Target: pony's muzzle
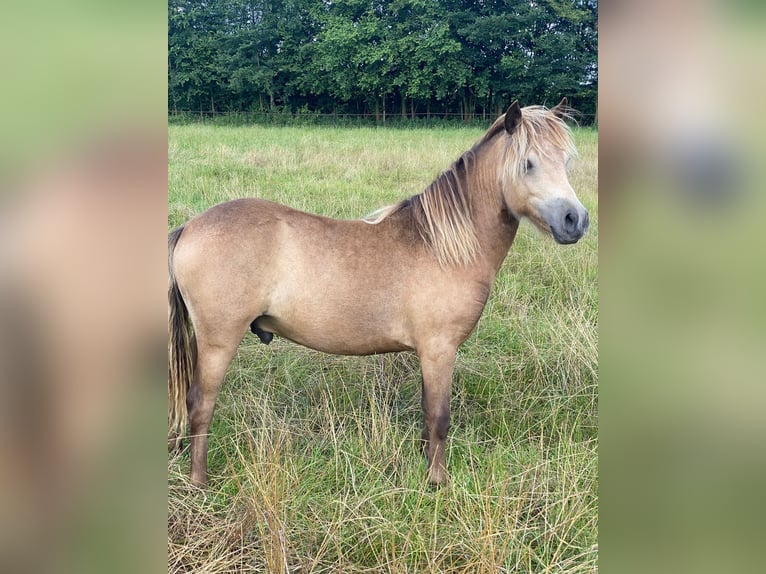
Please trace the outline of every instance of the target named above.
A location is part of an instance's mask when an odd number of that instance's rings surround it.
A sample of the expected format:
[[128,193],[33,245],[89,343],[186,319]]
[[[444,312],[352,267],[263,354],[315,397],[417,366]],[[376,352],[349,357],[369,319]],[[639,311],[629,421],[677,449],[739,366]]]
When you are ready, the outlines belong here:
[[542,215],[550,227],[551,232],[555,241],[560,244],[571,244],[577,242],[585,233],[589,226],[589,215],[587,211],[581,204],[565,200],[558,200],[549,204]]

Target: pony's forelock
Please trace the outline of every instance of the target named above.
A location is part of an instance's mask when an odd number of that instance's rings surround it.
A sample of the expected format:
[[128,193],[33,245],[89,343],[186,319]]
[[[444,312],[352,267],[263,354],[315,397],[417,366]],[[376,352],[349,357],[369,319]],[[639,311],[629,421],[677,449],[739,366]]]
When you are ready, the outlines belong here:
[[[557,110],[557,114],[552,113],[549,109],[543,106],[529,106],[522,109],[522,120],[514,131],[505,138],[506,150],[503,168],[503,177],[510,183],[516,183],[526,174],[526,165],[527,159],[531,153],[541,156],[549,156],[552,149],[563,153],[568,160],[577,156],[576,148],[566,120],[573,118],[568,110]],[[497,121],[502,125],[505,116],[501,116]]]

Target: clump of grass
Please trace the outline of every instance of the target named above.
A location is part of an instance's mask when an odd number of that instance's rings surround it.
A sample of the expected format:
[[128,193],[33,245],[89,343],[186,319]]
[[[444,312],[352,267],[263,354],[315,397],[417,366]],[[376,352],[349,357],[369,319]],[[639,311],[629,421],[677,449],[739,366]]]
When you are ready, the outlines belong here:
[[[277,339],[267,348],[249,335],[241,345],[220,394],[210,438],[210,486],[203,492],[188,484],[188,453],[168,458],[168,556],[170,572],[495,572],[596,572],[597,547],[597,259],[596,132],[575,131],[581,156],[569,178],[592,217],[591,232],[576,246],[561,248],[524,224],[499,276],[476,332],[460,349],[454,378],[449,458],[450,484],[437,490],[425,484],[425,461],[420,452],[420,378],[417,360],[411,353],[356,358],[323,355]],[[357,217],[418,191],[481,135],[479,130],[459,129],[438,131],[311,128],[221,127],[186,125],[170,127],[169,228],[222,199],[251,195],[265,197],[314,212],[341,217]]]

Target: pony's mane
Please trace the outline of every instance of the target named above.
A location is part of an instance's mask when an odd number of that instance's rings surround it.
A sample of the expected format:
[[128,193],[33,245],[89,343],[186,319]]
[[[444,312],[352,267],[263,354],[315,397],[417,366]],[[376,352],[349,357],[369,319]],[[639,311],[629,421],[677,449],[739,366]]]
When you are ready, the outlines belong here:
[[474,148],[466,152],[420,193],[397,203],[377,210],[363,219],[366,223],[377,224],[405,208],[410,208],[413,225],[429,250],[434,254],[442,266],[468,264],[474,260],[479,249],[479,245],[471,215],[470,197],[465,184],[466,164],[474,160]]
[[[483,136],[472,148],[465,152],[420,193],[398,203],[379,209],[363,219],[366,223],[377,224],[406,207],[410,208],[414,226],[427,247],[434,255],[442,266],[467,265],[474,261],[479,250],[479,244],[472,216],[472,205],[470,193],[466,187],[466,175],[475,163],[477,155],[483,146],[505,131],[504,127],[505,113],[494,122]],[[522,119],[511,136],[505,138],[504,161],[500,167],[499,178],[509,184],[518,181],[526,171],[526,159],[531,151],[541,156],[550,153],[542,146],[546,142],[566,153],[568,157],[574,157],[576,152],[570,131],[564,120],[569,114],[559,117],[543,106],[530,106],[522,109]]]

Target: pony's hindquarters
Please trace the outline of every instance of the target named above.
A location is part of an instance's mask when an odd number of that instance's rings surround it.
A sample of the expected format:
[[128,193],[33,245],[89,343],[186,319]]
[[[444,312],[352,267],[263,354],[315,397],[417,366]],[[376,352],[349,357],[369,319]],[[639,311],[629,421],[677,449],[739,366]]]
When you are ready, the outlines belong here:
[[260,236],[249,242],[243,238],[253,238],[252,229],[260,230],[268,242],[269,233],[263,229],[258,218],[247,218],[246,204],[238,203],[213,207],[169,235],[169,366],[168,391],[169,446],[178,445],[178,438],[189,428],[191,468],[190,476],[192,484],[203,486],[207,480],[207,464],[208,434],[218,394],[227,368],[242,338],[255,317],[263,313],[260,294],[265,290],[257,272],[263,269]]
[[168,238],[168,399],[168,449],[178,447],[187,425],[188,418],[186,400],[188,391],[193,375],[196,350],[196,345],[189,321],[188,311],[179,289],[173,269],[173,256],[176,245],[185,227],[181,226],[171,232]]

